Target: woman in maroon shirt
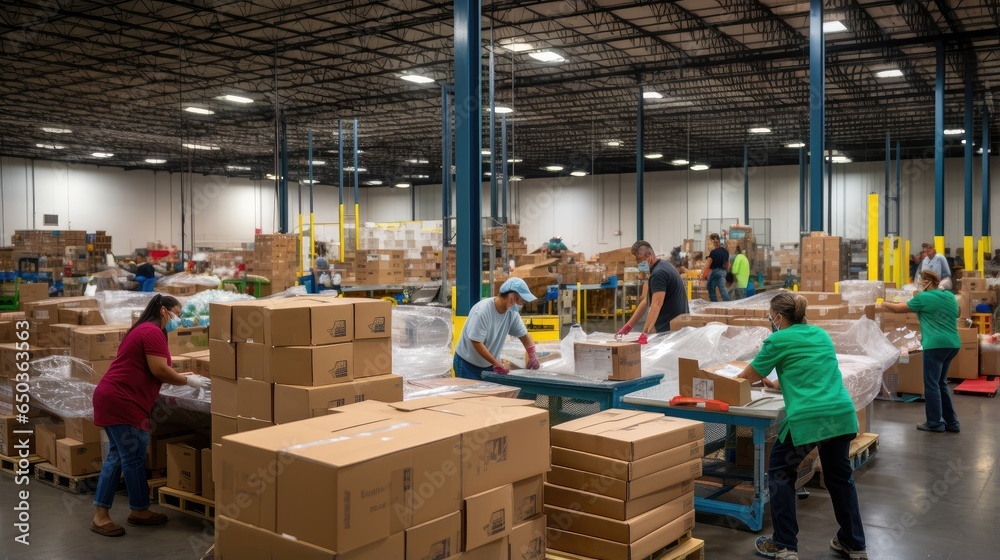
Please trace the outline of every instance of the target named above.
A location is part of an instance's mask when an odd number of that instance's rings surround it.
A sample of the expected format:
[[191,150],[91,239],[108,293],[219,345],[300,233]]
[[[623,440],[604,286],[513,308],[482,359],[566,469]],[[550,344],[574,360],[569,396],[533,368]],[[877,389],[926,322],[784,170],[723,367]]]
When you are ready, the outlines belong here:
[[172,369],[166,333],[179,327],[181,310],[178,299],[157,293],[151,300],[136,323],[127,333],[114,360],[94,391],[94,423],[104,429],[108,437],[110,448],[101,472],[94,500],[96,510],[90,530],[105,536],[122,536],[126,531],[110,519],[110,511],[119,479],[124,474],[131,512],[127,520],[130,525],[158,525],[167,522],[166,515],[149,511],[149,490],[144,469],[150,428],[149,417],[163,383],[208,388],[208,379],[188,373],[181,374]]

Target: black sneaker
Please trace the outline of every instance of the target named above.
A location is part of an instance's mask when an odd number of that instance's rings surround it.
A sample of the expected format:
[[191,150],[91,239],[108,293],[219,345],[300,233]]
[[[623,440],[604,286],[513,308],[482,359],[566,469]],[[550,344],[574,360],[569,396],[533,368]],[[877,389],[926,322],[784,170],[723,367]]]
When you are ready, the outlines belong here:
[[850,560],[867,560],[868,558],[866,551],[853,551],[840,543],[837,537],[835,537],[830,544],[831,549],[839,552],[846,558]]
[[930,427],[925,423],[916,425],[916,429],[923,431],[941,433],[945,432],[945,428],[935,429]]

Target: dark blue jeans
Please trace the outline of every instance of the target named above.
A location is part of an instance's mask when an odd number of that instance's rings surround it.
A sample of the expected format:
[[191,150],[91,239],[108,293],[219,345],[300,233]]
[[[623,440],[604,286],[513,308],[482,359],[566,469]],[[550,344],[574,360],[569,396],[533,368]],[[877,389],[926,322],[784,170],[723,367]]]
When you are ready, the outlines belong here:
[[153,292],[154,290],[156,278],[148,278],[141,276],[136,276],[135,281],[140,284],[140,291],[145,292]]
[[958,353],[959,349],[924,349],[923,354],[923,369],[925,408],[928,427],[935,430],[947,428],[952,429],[959,429],[960,427],[947,382],[947,378],[951,363]]
[[130,508],[137,511],[146,509],[150,506],[149,491],[145,469],[145,462],[149,437],[149,433],[127,424],[104,427],[110,443],[109,452],[102,468],[93,502],[95,506],[111,509],[120,478],[124,475]]
[[715,291],[718,289],[723,301],[730,301],[729,295],[726,289],[726,285],[725,281],[726,277],[726,272],[724,268],[712,269],[708,278],[708,288],[710,301],[714,302],[719,301]]
[[492,367],[484,367],[478,366],[467,361],[462,358],[456,353],[453,360],[453,367],[456,377],[478,380],[482,380],[482,373],[485,371],[492,371]]
[[790,434],[784,443],[777,442],[772,449],[768,471],[768,482],[774,541],[778,546],[792,550],[797,550],[796,490],[794,486],[799,464],[818,445],[823,472],[834,510],[835,517],[840,527],[837,536],[840,543],[854,551],[865,550],[865,539],[857,494],[849,458],[850,444],[856,435],[848,434],[800,446],[794,446]]

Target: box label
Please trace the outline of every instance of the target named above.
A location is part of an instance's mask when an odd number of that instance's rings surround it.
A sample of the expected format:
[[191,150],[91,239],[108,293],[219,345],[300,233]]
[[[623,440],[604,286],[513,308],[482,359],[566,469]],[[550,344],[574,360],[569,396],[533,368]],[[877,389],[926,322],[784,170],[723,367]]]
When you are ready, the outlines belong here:
[[692,388],[694,398],[698,398],[710,400],[715,400],[714,382],[713,380],[697,378],[692,380],[693,385]]

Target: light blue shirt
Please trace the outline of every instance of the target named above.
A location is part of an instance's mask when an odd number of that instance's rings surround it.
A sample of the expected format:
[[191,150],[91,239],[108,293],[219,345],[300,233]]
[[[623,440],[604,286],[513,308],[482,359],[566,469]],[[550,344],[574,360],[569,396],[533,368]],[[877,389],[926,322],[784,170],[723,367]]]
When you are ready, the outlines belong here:
[[[938,252],[933,259],[925,257],[921,264],[920,273],[924,270],[929,270],[936,273],[941,279],[947,278],[951,276],[951,272],[946,258]],[[920,281],[918,279],[914,281]]]
[[480,301],[472,307],[457,345],[456,352],[461,358],[477,366],[488,368],[492,365],[480,356],[473,346],[471,342],[482,342],[493,356],[498,359],[508,335],[519,338],[527,334],[527,330],[523,323],[519,314],[509,309],[505,314],[498,313],[494,304],[494,297]]

